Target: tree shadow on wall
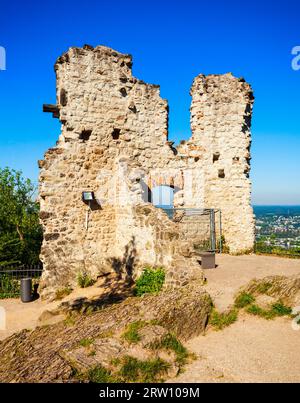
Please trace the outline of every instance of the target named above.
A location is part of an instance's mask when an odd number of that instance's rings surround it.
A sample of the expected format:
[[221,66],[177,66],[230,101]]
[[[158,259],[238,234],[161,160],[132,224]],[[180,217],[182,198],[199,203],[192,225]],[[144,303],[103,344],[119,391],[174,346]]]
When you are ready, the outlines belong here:
[[108,259],[108,262],[111,266],[115,272],[120,278],[124,276],[125,274],[125,278],[128,283],[133,283],[133,279],[132,277],[133,273],[133,269],[135,264],[137,252],[136,248],[135,237],[133,236],[131,240],[125,247],[123,258],[117,258],[113,257]]
[[136,258],[136,250],[135,239],[133,236],[131,240],[126,246],[123,257],[121,258],[111,258],[107,259],[107,263],[112,267],[114,273],[107,274],[98,278],[98,284],[95,285],[100,288],[101,292],[98,297],[93,296],[92,299],[85,297],[79,297],[74,300],[62,303],[62,306],[68,311],[75,311],[83,313],[92,312],[118,302],[120,302],[133,295],[134,282],[132,276]]
[[91,298],[87,297],[80,297],[70,301],[62,302],[61,306],[67,312],[91,313],[117,303],[121,302],[127,298],[133,295],[133,282],[130,283],[124,279],[119,278],[119,276],[114,273],[104,275],[100,280],[100,284],[96,285],[101,290],[98,296],[93,295]]

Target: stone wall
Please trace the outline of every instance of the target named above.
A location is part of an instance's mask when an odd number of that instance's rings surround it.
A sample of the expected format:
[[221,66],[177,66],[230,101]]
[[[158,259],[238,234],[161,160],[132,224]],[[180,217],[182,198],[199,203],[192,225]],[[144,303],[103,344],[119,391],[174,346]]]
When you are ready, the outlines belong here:
[[218,208],[222,210],[224,234],[231,252],[236,253],[252,249],[254,241],[254,217],[251,202],[251,183],[249,179],[250,166],[251,124],[252,108],[254,99],[251,87],[242,79],[234,78],[230,73],[222,76],[213,75],[207,76],[200,75],[194,80],[191,91],[192,98],[191,115],[192,138],[190,142],[204,150],[203,157],[203,166],[205,181],[204,187],[205,205],[211,208]]
[[[49,295],[57,289],[67,285],[75,285],[77,273],[88,270],[94,277],[114,270],[122,272],[137,271],[145,265],[161,265],[169,269],[171,282],[184,279],[183,273],[194,272],[195,266],[187,249],[186,237],[182,225],[169,219],[167,215],[149,202],[149,195],[154,186],[166,184],[175,188],[174,206],[201,208],[221,208],[223,216],[223,229],[227,244],[233,253],[252,248],[254,239],[253,213],[250,203],[249,160],[251,110],[253,99],[249,84],[228,74],[223,76],[198,76],[194,81],[191,93],[193,98],[191,112],[192,139],[176,148],[168,140],[168,102],[160,97],[158,86],[146,84],[132,76],[132,57],[102,46],[72,48],[58,59],[55,65],[57,80],[57,114],[62,124],[62,131],[56,146],[46,152],[44,160],[40,161],[40,186],[41,220],[44,231],[44,239],[41,256],[44,266],[42,289],[43,295]],[[98,202],[91,210],[82,200],[82,191],[94,191]],[[217,152],[219,156],[215,162]]]

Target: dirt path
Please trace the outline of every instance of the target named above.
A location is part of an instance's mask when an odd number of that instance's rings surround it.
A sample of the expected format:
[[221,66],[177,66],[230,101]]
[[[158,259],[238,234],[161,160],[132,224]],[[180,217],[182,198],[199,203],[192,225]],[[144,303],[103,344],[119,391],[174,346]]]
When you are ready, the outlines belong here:
[[[205,336],[200,336],[187,342],[187,347],[199,357],[187,367],[185,372],[175,379],[170,381],[199,383],[214,382],[300,382],[300,331],[293,330],[291,326],[291,319],[279,318],[273,321],[269,321],[245,314],[240,314],[238,321],[229,327],[221,331],[209,330]],[[234,301],[234,297],[239,288],[255,278],[261,278],[271,275],[280,275],[291,276],[300,273],[300,260],[287,259],[275,257],[250,255],[237,257],[225,255],[217,256],[218,269],[212,270],[206,270],[207,283],[206,288],[212,297],[218,310],[226,310]]]
[[198,383],[215,382],[213,383],[226,382],[300,382],[300,331],[293,330],[291,326],[291,320],[286,318],[279,318],[273,321],[267,320],[245,315],[231,326],[221,331],[210,330],[205,336],[201,336],[189,341],[186,346],[199,357],[198,359],[188,366],[183,374],[171,381],[183,383],[187,382]]
[[218,267],[213,270],[205,270],[207,281],[206,289],[211,296],[217,309],[221,311],[225,310],[233,303],[235,295],[239,289],[250,281],[255,278],[261,278],[272,275],[279,275],[290,276],[300,274],[300,259],[291,259],[268,256],[248,255],[238,256],[218,255],[216,261]]
[[0,300],[0,307],[4,307],[6,314],[6,330],[0,330],[0,340],[3,340],[13,334],[24,329],[33,329],[40,324],[38,320],[42,313],[47,310],[55,310],[62,302],[77,301],[81,301],[87,298],[91,300],[99,300],[112,294],[116,295],[122,293],[125,286],[124,281],[118,279],[114,275],[101,278],[92,286],[84,289],[79,288],[75,289],[72,293],[61,300],[50,302],[42,301],[39,299],[29,303],[23,303],[18,299],[10,299]]
[[6,330],[0,330],[0,341],[8,337],[14,333],[24,329],[34,329],[37,325],[39,316],[47,309],[54,309],[57,304],[53,303],[50,304],[39,300],[26,304],[17,299],[7,299],[3,300],[0,300],[0,307],[4,308],[6,312]]

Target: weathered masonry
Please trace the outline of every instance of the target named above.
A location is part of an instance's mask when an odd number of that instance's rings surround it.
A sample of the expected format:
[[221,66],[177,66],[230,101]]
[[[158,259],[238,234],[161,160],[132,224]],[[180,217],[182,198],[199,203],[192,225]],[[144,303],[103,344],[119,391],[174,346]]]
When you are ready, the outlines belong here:
[[[55,68],[57,79],[57,105],[44,105],[44,110],[51,112],[62,121],[62,129],[57,145],[46,152],[44,160],[40,161],[40,182],[39,195],[41,206],[40,218],[44,229],[44,239],[41,256],[44,266],[42,293],[47,296],[60,287],[75,284],[78,272],[87,271],[94,276],[113,271],[135,271],[147,265],[166,267],[168,282],[180,284],[196,272],[201,273],[191,251],[192,244],[178,220],[170,220],[166,212],[151,205],[151,195],[154,188],[163,185],[174,189],[174,207],[222,209],[223,233],[231,254],[253,249],[254,237],[254,218],[250,201],[251,185],[249,178],[251,137],[250,132],[253,97],[251,87],[242,79],[235,78],[230,74],[221,75],[197,76],[192,85],[191,125],[193,137],[176,147],[168,139],[168,104],[160,95],[158,86],[149,84],[132,77],[132,57],[102,46],[71,48],[56,61]],[[92,203],[82,201],[82,192],[92,191],[95,199]],[[198,236],[195,229],[194,238]]]

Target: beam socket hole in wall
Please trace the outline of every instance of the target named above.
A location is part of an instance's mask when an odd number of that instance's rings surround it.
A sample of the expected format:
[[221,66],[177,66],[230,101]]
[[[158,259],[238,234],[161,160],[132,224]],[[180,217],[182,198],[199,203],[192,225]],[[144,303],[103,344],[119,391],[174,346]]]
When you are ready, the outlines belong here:
[[84,141],[88,141],[92,133],[92,130],[84,130],[80,133],[79,138],[80,139]]
[[66,106],[67,104],[67,94],[66,90],[62,88],[60,92],[60,99],[59,101],[62,106]]
[[122,97],[126,97],[127,96],[127,92],[125,88],[121,88],[120,91],[120,92],[122,96]]
[[219,171],[218,169],[218,177],[221,178],[225,178],[225,170],[224,169],[220,169]]
[[217,152],[213,154],[213,163],[214,163],[219,160],[220,156],[220,154],[221,153]]
[[137,113],[137,110],[135,105],[132,101],[128,107],[133,113]]
[[114,140],[118,140],[120,136],[121,130],[122,129],[119,129],[115,128],[112,133],[112,137]]

